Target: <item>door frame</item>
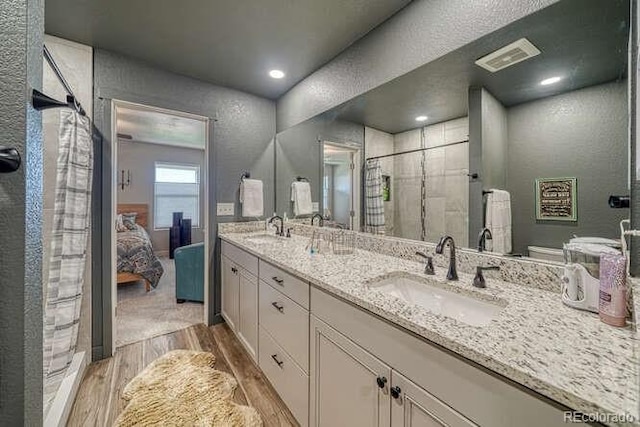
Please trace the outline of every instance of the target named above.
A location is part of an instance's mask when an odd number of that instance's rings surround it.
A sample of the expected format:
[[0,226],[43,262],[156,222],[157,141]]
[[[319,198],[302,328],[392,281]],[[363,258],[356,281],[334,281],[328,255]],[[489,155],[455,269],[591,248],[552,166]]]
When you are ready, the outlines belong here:
[[352,191],[350,203],[354,215],[350,217],[350,229],[356,231],[360,231],[361,225],[360,221],[361,209],[361,189],[362,181],[361,177],[362,153],[362,147],[360,144],[347,142],[337,142],[326,140],[320,140],[321,164],[321,177],[320,212],[322,214],[325,208],[324,203],[324,182],[325,170],[324,153],[326,145],[346,151],[351,151],[353,166],[351,177],[351,185]]
[[[113,98],[110,103],[111,117],[110,127],[112,139],[112,148],[110,161],[112,166],[110,179],[111,203],[110,209],[113,219],[116,219],[117,205],[117,182],[118,178],[117,159],[118,148],[117,125],[117,107],[126,107],[146,110],[202,121],[205,126],[205,143],[203,169],[200,176],[200,180],[203,187],[204,197],[200,203],[204,203],[204,216],[201,222],[201,227],[204,237],[204,251],[205,255],[204,270],[204,296],[203,323],[209,324],[210,298],[209,280],[210,270],[210,252],[212,248],[210,240],[209,219],[209,187],[210,165],[209,158],[211,147],[210,127],[212,119],[208,117],[187,112],[127,101]],[[117,288],[117,255],[116,234],[113,226],[108,227],[110,235],[109,239],[111,260],[110,282],[108,287],[110,295],[111,349],[110,354],[103,354],[104,357],[112,356],[116,350],[116,326]]]

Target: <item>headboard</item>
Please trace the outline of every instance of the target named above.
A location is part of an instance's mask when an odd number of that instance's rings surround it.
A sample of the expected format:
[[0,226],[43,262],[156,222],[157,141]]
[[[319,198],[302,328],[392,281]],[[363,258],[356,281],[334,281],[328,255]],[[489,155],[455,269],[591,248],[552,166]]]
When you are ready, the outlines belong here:
[[148,226],[148,204],[117,204],[117,214],[126,213],[137,213],[136,222],[146,230]]

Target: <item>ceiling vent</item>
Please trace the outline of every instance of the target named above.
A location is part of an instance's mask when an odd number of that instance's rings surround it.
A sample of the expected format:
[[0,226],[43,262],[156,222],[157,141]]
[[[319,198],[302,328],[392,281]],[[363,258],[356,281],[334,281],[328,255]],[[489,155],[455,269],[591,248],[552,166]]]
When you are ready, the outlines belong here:
[[539,49],[534,46],[530,41],[525,38],[522,38],[487,55],[477,60],[475,64],[493,73],[538,55],[541,53]]

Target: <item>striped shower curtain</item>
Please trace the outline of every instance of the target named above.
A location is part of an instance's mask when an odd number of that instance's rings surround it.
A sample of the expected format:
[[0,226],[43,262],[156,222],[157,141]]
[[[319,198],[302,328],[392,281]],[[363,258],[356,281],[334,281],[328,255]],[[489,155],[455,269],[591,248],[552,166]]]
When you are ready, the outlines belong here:
[[77,339],[90,224],[91,195],[93,160],[93,150],[90,120],[73,111],[61,111],[60,116],[59,141],[53,225],[49,276],[44,317],[43,369],[45,394],[55,393],[69,366],[76,350]]
[[385,221],[383,199],[383,193],[382,170],[378,159],[366,162],[365,179],[366,204],[365,209],[365,231],[374,234],[385,234]]

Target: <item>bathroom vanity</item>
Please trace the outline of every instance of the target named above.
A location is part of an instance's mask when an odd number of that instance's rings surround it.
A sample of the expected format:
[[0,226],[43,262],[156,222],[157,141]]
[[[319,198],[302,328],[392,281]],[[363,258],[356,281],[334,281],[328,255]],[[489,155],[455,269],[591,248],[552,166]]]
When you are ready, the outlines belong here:
[[[301,425],[431,426],[436,425],[463,426],[565,426],[564,411],[574,410],[589,413],[638,415],[639,389],[638,342],[635,330],[612,328],[600,322],[597,316],[563,306],[556,290],[545,290],[543,285],[509,283],[500,279],[509,272],[487,272],[487,289],[476,289],[462,250],[459,281],[447,283],[444,257],[436,258],[436,276],[423,275],[424,265],[412,256],[414,242],[355,233],[363,239],[378,240],[378,246],[369,243],[368,250],[356,249],[352,255],[335,255],[329,250],[313,255],[306,250],[311,227],[296,224],[292,238],[277,238],[255,228],[260,225],[221,224],[219,234],[222,241],[222,316]],[[438,292],[442,305],[431,308],[421,291]],[[391,244],[397,255],[384,254],[383,246]],[[541,263],[539,281],[550,274]],[[433,245],[422,243],[422,250],[433,252]],[[487,255],[485,261],[497,263],[500,258]],[[537,268],[530,261],[512,261],[529,264],[530,272]]]

